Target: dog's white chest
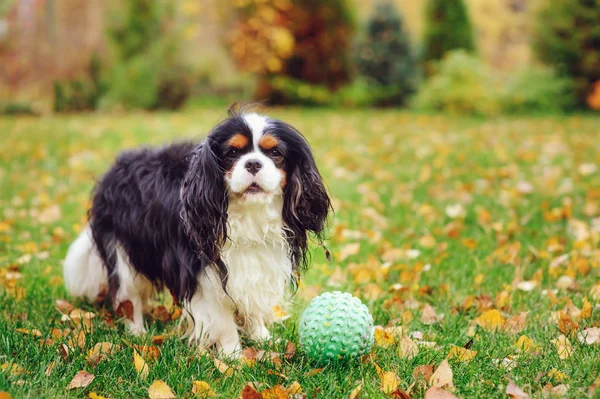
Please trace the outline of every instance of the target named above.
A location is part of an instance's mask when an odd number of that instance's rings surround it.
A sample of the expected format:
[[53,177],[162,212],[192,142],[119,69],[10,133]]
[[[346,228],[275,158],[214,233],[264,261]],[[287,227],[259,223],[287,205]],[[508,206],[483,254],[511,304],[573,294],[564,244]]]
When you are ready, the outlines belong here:
[[267,204],[250,204],[230,209],[228,219],[228,232],[229,240],[222,251],[222,258],[228,269],[227,291],[238,311],[245,315],[252,314],[259,314],[264,317],[266,322],[270,322],[273,312],[273,307],[283,299],[292,274],[292,266],[289,257],[289,247],[284,235],[283,224],[281,216],[281,204],[277,201]]

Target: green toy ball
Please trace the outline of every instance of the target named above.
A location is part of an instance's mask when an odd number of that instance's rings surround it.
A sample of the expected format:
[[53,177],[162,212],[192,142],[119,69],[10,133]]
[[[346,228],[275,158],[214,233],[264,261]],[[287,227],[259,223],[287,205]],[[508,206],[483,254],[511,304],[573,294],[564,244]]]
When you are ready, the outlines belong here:
[[338,360],[347,360],[368,354],[374,341],[374,332],[373,319],[367,307],[357,298],[348,293],[336,291],[325,293],[313,299],[302,315],[299,327],[299,341],[305,352],[311,358],[322,363]]

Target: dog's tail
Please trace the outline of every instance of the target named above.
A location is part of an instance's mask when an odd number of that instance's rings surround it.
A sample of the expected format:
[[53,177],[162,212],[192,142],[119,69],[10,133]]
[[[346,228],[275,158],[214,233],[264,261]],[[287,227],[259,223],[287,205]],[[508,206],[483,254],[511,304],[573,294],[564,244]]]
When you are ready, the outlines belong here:
[[77,297],[85,296],[92,301],[98,300],[104,297],[108,291],[108,272],[95,246],[92,236],[92,231],[88,225],[85,229],[71,245],[67,253],[63,266],[64,280],[67,292],[71,295]]

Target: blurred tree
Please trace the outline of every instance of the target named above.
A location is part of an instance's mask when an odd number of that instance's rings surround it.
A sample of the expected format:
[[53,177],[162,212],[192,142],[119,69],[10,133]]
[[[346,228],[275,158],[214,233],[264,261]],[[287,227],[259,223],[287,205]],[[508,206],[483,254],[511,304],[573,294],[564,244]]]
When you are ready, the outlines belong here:
[[238,17],[227,39],[233,57],[240,70],[258,75],[259,79],[256,97],[278,103],[286,103],[290,97],[284,92],[273,87],[272,78],[276,77],[302,81],[317,85],[324,85],[333,91],[349,81],[350,73],[349,53],[354,21],[346,0],[247,0],[234,2],[238,12]]
[[547,2],[538,15],[534,46],[539,57],[543,61],[555,66],[560,73],[573,79],[579,107],[586,107],[586,100],[589,106],[593,106],[588,100],[592,93],[596,82],[600,81],[600,0],[553,0]]
[[417,65],[412,51],[408,33],[404,30],[402,18],[392,3],[387,2],[376,4],[374,13],[368,22],[365,39],[358,44],[356,54],[356,65],[360,75],[365,77],[369,83],[394,89],[394,94],[384,100],[384,104],[405,104],[409,96],[415,91],[417,83]]
[[423,47],[423,60],[426,64],[426,68],[430,61],[434,61],[442,59],[445,53],[451,50],[462,49],[472,52],[475,48],[473,34],[468,12],[463,0],[429,0],[426,8],[425,17],[425,27]]

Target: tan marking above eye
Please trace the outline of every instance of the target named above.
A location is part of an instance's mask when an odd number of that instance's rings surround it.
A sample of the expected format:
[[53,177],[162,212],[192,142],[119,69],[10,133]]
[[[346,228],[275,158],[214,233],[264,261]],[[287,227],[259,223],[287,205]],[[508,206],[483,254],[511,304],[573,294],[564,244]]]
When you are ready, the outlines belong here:
[[278,145],[279,143],[278,139],[273,136],[269,134],[262,136],[262,137],[259,142],[259,146],[264,150],[268,150],[272,149]]
[[239,149],[242,149],[247,146],[249,141],[247,137],[239,133],[236,133],[228,142],[228,144],[232,147]]

